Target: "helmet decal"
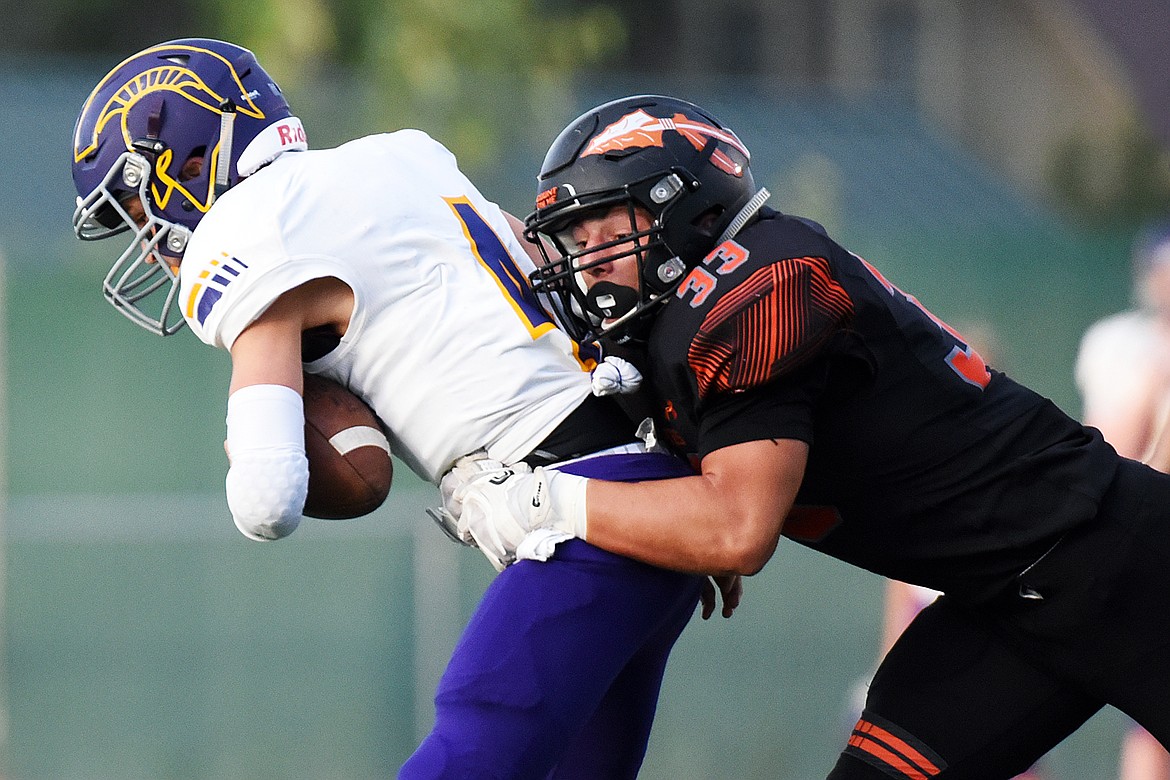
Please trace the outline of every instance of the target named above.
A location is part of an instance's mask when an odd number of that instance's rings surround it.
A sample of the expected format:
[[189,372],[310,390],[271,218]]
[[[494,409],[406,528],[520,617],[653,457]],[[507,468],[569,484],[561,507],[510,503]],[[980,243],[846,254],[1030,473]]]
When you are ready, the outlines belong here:
[[556,203],[558,198],[558,193],[559,187],[555,186],[540,193],[536,200],[536,207],[539,209],[546,208]]
[[[170,44],[152,47],[125,60],[113,69],[95,88],[83,107],[82,113],[87,112],[93,99],[104,90],[107,80],[127,63],[156,51],[187,50],[210,56],[222,62],[238,88],[237,95],[219,95],[205,84],[204,80],[176,57],[169,58],[173,65],[159,66],[136,75],[118,89],[102,108],[87,146],[82,148],[82,138],[75,137],[75,161],[83,159],[96,148],[99,137],[107,124],[115,119],[121,122],[122,133],[128,148],[132,140],[125,121],[134,104],[154,91],[168,91],[177,93],[210,111],[218,112],[226,99],[231,99],[236,105],[236,110],[257,119],[265,119],[265,114],[255,103],[256,93],[245,88],[234,66],[223,55],[208,48]],[[79,137],[82,129],[80,124],[77,129]]]
[[[750,153],[734,133],[691,118],[681,113],[676,113],[670,118],[652,116],[639,108],[603,129],[583,149],[580,156],[599,155],[610,152],[650,147],[662,147],[664,143],[663,136],[666,131],[675,131],[698,150],[702,150],[710,138],[731,146],[750,160]],[[741,176],[744,168],[717,148],[711,157],[711,162],[728,174]]]

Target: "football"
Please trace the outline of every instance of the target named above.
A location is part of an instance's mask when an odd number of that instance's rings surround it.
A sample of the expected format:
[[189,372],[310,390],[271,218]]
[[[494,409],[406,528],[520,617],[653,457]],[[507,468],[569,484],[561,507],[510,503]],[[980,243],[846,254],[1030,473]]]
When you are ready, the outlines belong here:
[[392,482],[392,464],[388,442],[373,410],[349,390],[336,382],[320,376],[306,373],[304,379],[305,446],[309,467],[308,495],[303,513],[309,517],[324,519],[350,519],[368,514],[378,508],[386,499]]

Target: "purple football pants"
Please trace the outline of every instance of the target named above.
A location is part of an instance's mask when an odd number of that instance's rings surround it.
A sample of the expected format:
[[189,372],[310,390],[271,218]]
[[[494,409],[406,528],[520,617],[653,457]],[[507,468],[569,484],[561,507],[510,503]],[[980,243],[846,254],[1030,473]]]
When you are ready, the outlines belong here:
[[[400,771],[399,778],[496,778],[513,780],[553,778],[635,778],[643,760],[669,651],[696,608],[703,579],[645,565],[604,551],[576,539],[560,544],[549,562],[521,561],[507,568],[491,583],[456,647],[437,689],[435,728]],[[603,455],[562,467],[561,471],[626,482],[692,474],[679,460],[657,454]]]

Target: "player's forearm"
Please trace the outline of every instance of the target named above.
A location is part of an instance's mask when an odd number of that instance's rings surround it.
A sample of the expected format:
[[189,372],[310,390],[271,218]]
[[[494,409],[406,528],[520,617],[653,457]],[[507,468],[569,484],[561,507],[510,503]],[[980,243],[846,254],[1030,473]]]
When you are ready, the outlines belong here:
[[589,482],[586,497],[588,541],[605,549],[666,568],[710,574],[753,574],[761,569],[775,550],[784,520],[791,507],[802,480],[807,456],[807,445],[797,440],[758,440],[722,448],[704,457],[700,476],[634,484]]
[[280,384],[248,385],[231,394],[228,404],[226,443],[231,463],[225,482],[227,501],[237,528],[248,538],[258,541],[269,541],[285,537],[297,529],[305,502],[308,483],[308,465],[304,445],[304,421],[302,399],[295,390]]
[[464,458],[443,478],[444,509],[457,519],[460,534],[476,543],[495,564],[512,561],[533,531],[548,530],[584,539],[598,547],[661,567],[703,574],[755,574],[773,554],[784,522],[802,481],[808,447],[802,441],[773,439],[744,442],[717,450],[703,458],[701,475],[635,483],[605,482],[551,469],[530,471],[481,458]]
[[736,495],[705,475],[660,481],[629,484],[591,480],[587,490],[588,541],[595,546],[660,567],[703,574],[753,574],[763,567],[775,549],[780,533],[783,515],[779,507],[761,507]]

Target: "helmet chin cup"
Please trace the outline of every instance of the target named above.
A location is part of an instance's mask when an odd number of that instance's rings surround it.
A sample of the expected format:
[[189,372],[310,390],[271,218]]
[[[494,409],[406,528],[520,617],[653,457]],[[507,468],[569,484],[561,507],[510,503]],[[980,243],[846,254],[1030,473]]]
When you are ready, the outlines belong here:
[[586,309],[603,320],[617,320],[635,309],[641,301],[640,293],[632,288],[607,281],[600,281],[589,288],[585,295]]

